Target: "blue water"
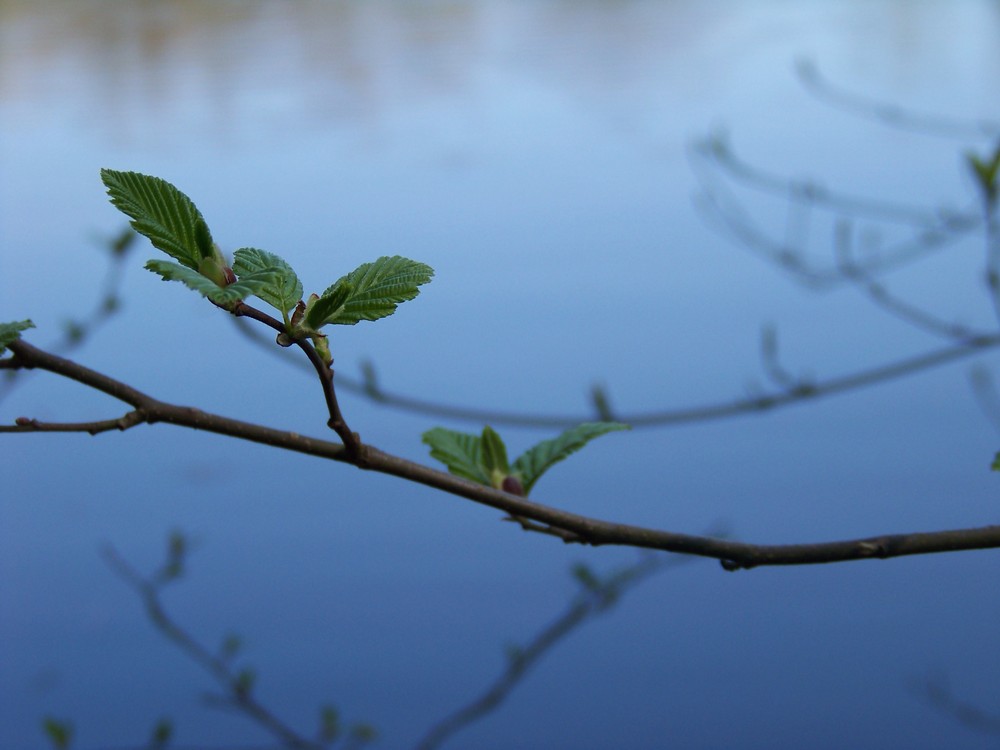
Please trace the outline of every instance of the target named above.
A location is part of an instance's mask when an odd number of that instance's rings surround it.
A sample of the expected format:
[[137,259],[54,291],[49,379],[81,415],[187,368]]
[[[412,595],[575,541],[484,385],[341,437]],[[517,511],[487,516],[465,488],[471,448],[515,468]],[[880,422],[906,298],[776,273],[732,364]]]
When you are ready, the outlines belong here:
[[[879,200],[966,211],[976,200],[961,154],[991,147],[990,137],[942,138],[896,129],[822,101],[794,73],[802,57],[842,88],[925,113],[999,121],[1000,11],[996,3],[522,2],[85,2],[0,3],[0,320],[33,318],[32,343],[58,342],[62,323],[93,306],[105,267],[96,240],[124,223],[103,197],[100,167],[145,171],[169,179],[195,199],[225,250],[251,245],[283,254],[313,292],[378,255],[404,254],[434,266],[435,281],[390,319],[337,332],[332,344],[340,373],[353,376],[371,359],[386,390],[451,404],[592,418],[587,392],[602,382],[616,410],[628,414],[726,402],[768,385],[758,354],[761,327],[777,327],[783,365],[800,377],[829,378],[942,347],[943,341],[881,311],[851,285],[811,290],[725,234],[702,208],[705,170],[692,146],[723,130],[741,158],[770,172]],[[577,590],[568,569],[580,560],[603,572],[636,559],[629,550],[579,549],[518,531],[491,510],[386,477],[162,425],[119,434],[3,436],[0,543],[0,747],[43,748],[42,715],[73,720],[78,748],[140,745],[159,716],[175,719],[178,746],[262,746],[270,739],[252,723],[201,704],[211,682],[150,626],[136,597],[101,560],[107,542],[144,572],[156,568],[169,530],[182,529],[196,541],[188,575],[165,596],[172,613],[210,646],[239,631],[267,705],[308,735],[319,704],[335,703],[346,720],[374,723],[386,748],[409,747],[435,722],[477,695],[503,669],[505,644],[524,643],[562,611]],[[944,674],[958,698],[1000,715],[996,552],[726,574],[709,561],[662,572],[559,644],[498,709],[449,745],[480,748],[994,747],[998,737],[963,725],[920,693],[931,677]],[[802,542],[996,523],[999,477],[987,470],[1000,438],[969,387],[970,367],[996,368],[994,353],[882,385],[754,416],[608,436],[545,476],[534,498],[597,517],[697,534],[719,526],[750,542]],[[122,310],[72,355],[157,397],[308,434],[325,435],[321,398],[307,375],[242,338],[218,310],[141,269],[152,252],[144,245],[127,261]],[[970,237],[885,279],[901,297],[948,321],[995,331],[996,317],[980,283],[984,237]],[[118,416],[126,407],[44,374],[31,374],[0,400],[0,419],[82,420]],[[429,462],[419,435],[436,424],[477,432],[482,426],[405,412],[343,394],[350,425],[379,448]],[[786,230],[785,201],[725,182],[758,225],[781,238]],[[831,264],[829,215],[794,236],[814,263]],[[553,431],[501,427],[515,455]],[[865,224],[890,241],[899,229]]]

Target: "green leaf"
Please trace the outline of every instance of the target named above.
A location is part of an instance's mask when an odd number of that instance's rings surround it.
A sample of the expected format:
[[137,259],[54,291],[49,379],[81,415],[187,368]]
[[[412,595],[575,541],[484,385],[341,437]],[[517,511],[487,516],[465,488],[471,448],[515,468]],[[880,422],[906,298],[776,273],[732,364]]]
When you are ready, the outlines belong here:
[[358,723],[353,725],[350,730],[350,737],[358,743],[367,744],[377,739],[378,733],[374,726],[366,723]]
[[231,686],[234,692],[239,696],[248,696],[252,690],[256,681],[256,671],[250,668],[245,668],[238,673],[233,681]]
[[245,275],[235,283],[222,287],[196,270],[169,261],[151,260],[144,266],[167,281],[173,280],[181,282],[193,290],[221,305],[231,304],[258,293],[261,289],[273,283],[274,273],[267,271]]
[[163,718],[157,722],[152,731],[148,747],[152,750],[161,750],[166,747],[173,735],[173,725],[171,719]]
[[294,308],[303,295],[303,288],[299,279],[289,264],[279,256],[262,250],[251,248],[241,248],[234,252],[233,269],[238,278],[263,272],[271,272],[274,278],[273,283],[266,286],[255,293],[263,301],[281,311],[284,317]]
[[445,464],[450,473],[480,484],[491,486],[490,478],[483,468],[482,440],[478,436],[437,427],[424,433],[421,441],[431,447],[430,455]]
[[319,313],[308,317],[309,324],[315,328],[327,324],[353,325],[362,320],[376,320],[394,313],[398,304],[416,297],[419,292],[418,287],[429,282],[433,275],[433,270],[427,265],[399,256],[384,256],[371,263],[363,264],[333,284],[321,295],[321,299],[340,293],[337,288],[344,284],[350,284],[350,290],[342,304],[320,320]]
[[600,580],[590,567],[583,563],[576,563],[571,569],[573,577],[585,588],[591,591],[597,591],[601,586]]
[[966,158],[976,177],[980,187],[987,199],[991,204],[996,201],[1000,190],[998,183],[998,177],[1000,177],[1000,143],[992,155],[982,159],[977,155],[972,153],[967,153]]
[[73,725],[69,722],[55,719],[51,717],[45,717],[42,722],[42,727],[46,736],[56,750],[64,750],[69,747],[72,740],[73,732]]
[[341,728],[339,714],[335,707],[327,705],[320,708],[318,738],[321,743],[332,743],[340,736]]
[[613,431],[631,429],[628,425],[613,422],[584,423],[565,432],[557,438],[540,443],[524,453],[513,464],[513,473],[520,475],[526,496],[529,492],[541,476],[552,466],[580,449],[595,438]]
[[342,279],[327,290],[322,297],[312,296],[306,306],[305,321],[306,326],[313,330],[317,330],[330,321],[335,319],[342,311],[345,304],[353,291],[352,285]]
[[102,168],[101,177],[113,205],[130,217],[132,227],[150,240],[154,247],[166,253],[188,268],[197,269],[200,259],[210,257],[214,254],[214,244],[203,216],[191,200],[174,186],[162,179],[134,172],[122,172]]
[[1000,451],[995,456],[993,463],[991,465],[991,469],[995,471],[1000,471]]
[[24,320],[18,322],[0,323],[0,355],[4,352],[9,344],[19,339],[22,331],[35,327],[31,320]]
[[495,488],[500,489],[504,480],[511,472],[505,445],[499,435],[488,424],[483,431],[480,443],[481,447],[482,465],[486,475],[490,478],[490,484]]

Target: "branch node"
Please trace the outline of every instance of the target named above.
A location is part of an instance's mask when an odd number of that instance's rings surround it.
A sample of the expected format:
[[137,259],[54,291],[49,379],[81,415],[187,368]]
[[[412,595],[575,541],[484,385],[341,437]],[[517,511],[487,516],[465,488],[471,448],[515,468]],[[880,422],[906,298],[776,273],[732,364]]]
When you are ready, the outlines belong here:
[[754,564],[742,562],[730,559],[720,559],[719,562],[721,567],[728,572],[735,572],[741,570],[748,570],[756,566]]
[[867,540],[858,542],[858,550],[861,557],[879,557],[884,558],[888,556],[888,549],[884,540]]

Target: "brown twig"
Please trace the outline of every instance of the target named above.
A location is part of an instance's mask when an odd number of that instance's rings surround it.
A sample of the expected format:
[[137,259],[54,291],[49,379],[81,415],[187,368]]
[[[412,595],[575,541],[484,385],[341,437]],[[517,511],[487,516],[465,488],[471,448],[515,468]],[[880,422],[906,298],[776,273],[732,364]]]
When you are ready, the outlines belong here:
[[[616,523],[582,516],[496,490],[407,460],[365,445],[363,458],[352,454],[345,446],[216,415],[201,410],[164,403],[103,374],[18,340],[9,345],[14,356],[0,361],[0,368],[41,368],[76,381],[133,405],[138,416],[125,416],[129,424],[165,422],[346,463],[428,486],[499,510],[504,513],[573,534],[579,543],[593,545],[616,545],[683,553],[718,559],[727,571],[762,566],[815,564],[965,550],[1000,548],[1000,525],[919,533],[891,534],[868,538],[810,544],[760,545]],[[0,432],[44,432],[44,423],[22,418],[14,426],[0,427]],[[97,423],[79,423],[80,432],[90,432],[98,425],[120,424],[118,419]],[[59,423],[57,431],[70,431],[70,425]]]
[[[349,428],[342,414],[336,395],[334,383],[334,371],[331,364],[327,364],[308,340],[299,338],[292,340],[305,354],[320,380],[329,416],[327,425],[338,434],[349,454],[360,462],[363,458],[362,446],[359,435]],[[260,322],[278,332],[279,335],[287,335],[285,324],[260,310],[240,301],[233,306],[231,313],[237,317],[246,317]]]

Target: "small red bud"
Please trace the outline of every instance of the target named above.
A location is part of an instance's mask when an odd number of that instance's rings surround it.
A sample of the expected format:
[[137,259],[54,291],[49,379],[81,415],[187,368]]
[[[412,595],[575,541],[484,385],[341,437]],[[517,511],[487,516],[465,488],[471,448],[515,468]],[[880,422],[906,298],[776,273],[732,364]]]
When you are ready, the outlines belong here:
[[509,474],[503,479],[501,487],[503,491],[513,495],[524,497],[525,494],[523,486],[518,478]]

